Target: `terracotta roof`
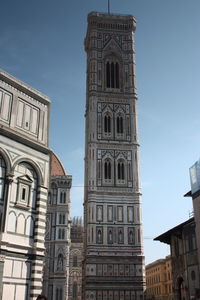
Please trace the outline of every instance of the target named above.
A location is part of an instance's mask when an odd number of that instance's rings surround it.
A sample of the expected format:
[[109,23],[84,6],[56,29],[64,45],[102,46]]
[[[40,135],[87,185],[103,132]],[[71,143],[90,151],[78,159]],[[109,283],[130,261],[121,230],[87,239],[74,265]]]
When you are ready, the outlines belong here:
[[51,157],[50,168],[51,176],[58,176],[67,175],[63,166],[58,158],[55,154],[56,153],[51,152]]

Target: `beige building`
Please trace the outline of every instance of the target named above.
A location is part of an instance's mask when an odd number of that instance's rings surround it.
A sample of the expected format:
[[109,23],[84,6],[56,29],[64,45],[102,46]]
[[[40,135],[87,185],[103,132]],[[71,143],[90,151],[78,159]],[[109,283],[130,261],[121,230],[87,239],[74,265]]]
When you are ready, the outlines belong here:
[[69,269],[69,258],[70,236],[70,225],[71,221],[70,216],[70,192],[72,179],[71,175],[67,175],[61,163],[55,154],[51,152],[50,175],[50,185],[47,209],[46,234],[45,239],[45,244],[46,250],[44,272],[44,284],[43,288],[44,294],[48,296],[48,300],[68,300]]
[[173,292],[172,271],[172,267],[171,258],[172,257],[168,256],[164,259],[161,259],[157,260],[146,266],[146,299],[149,300],[153,299],[160,300],[173,300]]
[[3,71],[0,71],[0,232],[0,300],[19,300],[35,299],[42,289],[42,279],[44,252],[44,241],[46,217],[46,206],[48,193],[49,177],[49,163],[50,151],[48,147],[49,113],[50,101],[48,97],[35,90],[26,84]]
[[83,225],[82,218],[80,217],[74,217],[72,221],[71,228],[71,243],[70,247],[69,268],[69,291],[68,300],[81,300],[82,298],[82,277],[83,249]]
[[87,55],[87,78],[86,121],[85,170],[84,222],[85,231],[84,242],[83,300],[89,299],[94,300],[138,300],[143,298],[144,288],[144,265],[140,192],[139,175],[139,150],[137,128],[137,112],[136,107],[137,97],[135,83],[135,63],[134,34],[136,27],[136,22],[133,16],[108,14],[93,12],[88,15],[88,26],[85,41],[85,48]]

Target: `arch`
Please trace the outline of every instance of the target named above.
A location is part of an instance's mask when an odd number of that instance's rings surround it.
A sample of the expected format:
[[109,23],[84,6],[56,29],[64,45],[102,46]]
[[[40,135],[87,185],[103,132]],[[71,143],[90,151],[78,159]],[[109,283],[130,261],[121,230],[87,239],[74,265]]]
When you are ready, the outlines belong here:
[[17,221],[17,217],[15,212],[14,211],[10,211],[8,218],[8,222],[7,231],[10,232],[16,232]]
[[11,173],[12,175],[11,161],[8,155],[5,151],[5,150],[0,147],[0,157],[1,155],[4,161],[5,161],[6,167],[6,175],[10,174]]
[[17,218],[17,220],[16,233],[21,234],[23,234],[24,236],[25,230],[25,216],[21,213],[20,213]]
[[185,300],[187,299],[185,283],[183,277],[181,276],[179,276],[176,281],[177,294],[178,298],[176,299],[181,300]]
[[33,237],[34,233],[34,220],[32,216],[28,216],[25,223],[25,234],[30,237]]
[[38,179],[38,185],[43,185],[44,183],[44,181],[42,173],[40,168],[38,164],[33,161],[32,159],[26,158],[21,158],[16,161],[15,162],[12,168],[12,172],[14,175],[14,172],[17,166],[21,164],[21,163],[25,163],[31,166],[35,171],[37,175]]

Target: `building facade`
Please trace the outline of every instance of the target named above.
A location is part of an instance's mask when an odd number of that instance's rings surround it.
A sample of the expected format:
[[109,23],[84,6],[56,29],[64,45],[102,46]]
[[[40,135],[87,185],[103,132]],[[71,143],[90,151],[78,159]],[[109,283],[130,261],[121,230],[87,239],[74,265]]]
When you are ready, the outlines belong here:
[[71,300],[81,300],[82,298],[82,274],[83,252],[83,225],[82,218],[80,217],[74,217],[72,221],[71,228],[71,236],[70,234],[71,240],[70,250],[69,267],[69,294],[68,299]]
[[35,299],[37,295],[41,293],[42,287],[42,277],[44,253],[44,242],[46,215],[46,206],[48,193],[49,177],[49,160],[50,152],[48,146],[49,114],[50,101],[48,97],[35,90],[12,76],[3,71],[0,71],[0,232],[0,299],[20,300]]
[[153,262],[147,265],[145,269],[146,269],[146,299],[149,300],[153,299],[160,300],[173,300],[173,290],[172,271],[172,267],[171,258],[172,257],[168,256],[164,259],[160,259]]
[[173,284],[174,298],[175,300],[198,299],[200,294],[200,288],[198,260],[198,252],[195,233],[195,222],[193,217],[166,232],[154,239],[171,245],[170,246],[172,265],[172,274]]
[[85,231],[84,238],[83,299],[104,300],[110,299],[121,300],[137,300],[143,298],[144,286],[144,266],[140,194],[139,179],[137,117],[136,104],[137,98],[135,85],[134,36],[136,25],[135,19],[129,15],[117,15],[92,12],[88,16],[88,27],[85,42],[85,49],[87,53],[87,79],[86,122],[85,171],[84,220]]
[[71,175],[67,175],[61,163],[53,152],[51,153],[50,174],[50,185],[47,209],[47,218],[46,225],[45,246],[46,250],[44,272],[44,285],[43,290],[45,295],[48,295],[48,300],[68,300],[69,269],[69,258],[70,236],[70,191],[72,179]]

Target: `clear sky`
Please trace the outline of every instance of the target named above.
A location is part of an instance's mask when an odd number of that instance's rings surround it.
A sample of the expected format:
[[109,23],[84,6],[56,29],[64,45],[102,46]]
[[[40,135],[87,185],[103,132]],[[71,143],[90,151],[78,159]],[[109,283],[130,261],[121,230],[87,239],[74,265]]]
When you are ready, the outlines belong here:
[[[111,0],[111,13],[133,14],[137,18],[136,43],[136,53],[139,123],[141,177],[145,250],[146,263],[163,257],[169,253],[168,247],[160,242],[153,242],[152,238],[188,219],[189,213],[192,209],[192,202],[190,198],[184,198],[183,194],[190,190],[189,167],[200,157],[200,13],[200,0]],[[72,215],[82,215],[83,187],[84,126],[86,57],[83,45],[86,29],[87,14],[91,11],[107,12],[107,0],[7,0],[1,2],[0,35],[0,67],[35,88],[48,95],[52,99],[51,112],[50,145],[60,158],[68,173],[73,176],[73,186],[71,195],[72,209]]]

